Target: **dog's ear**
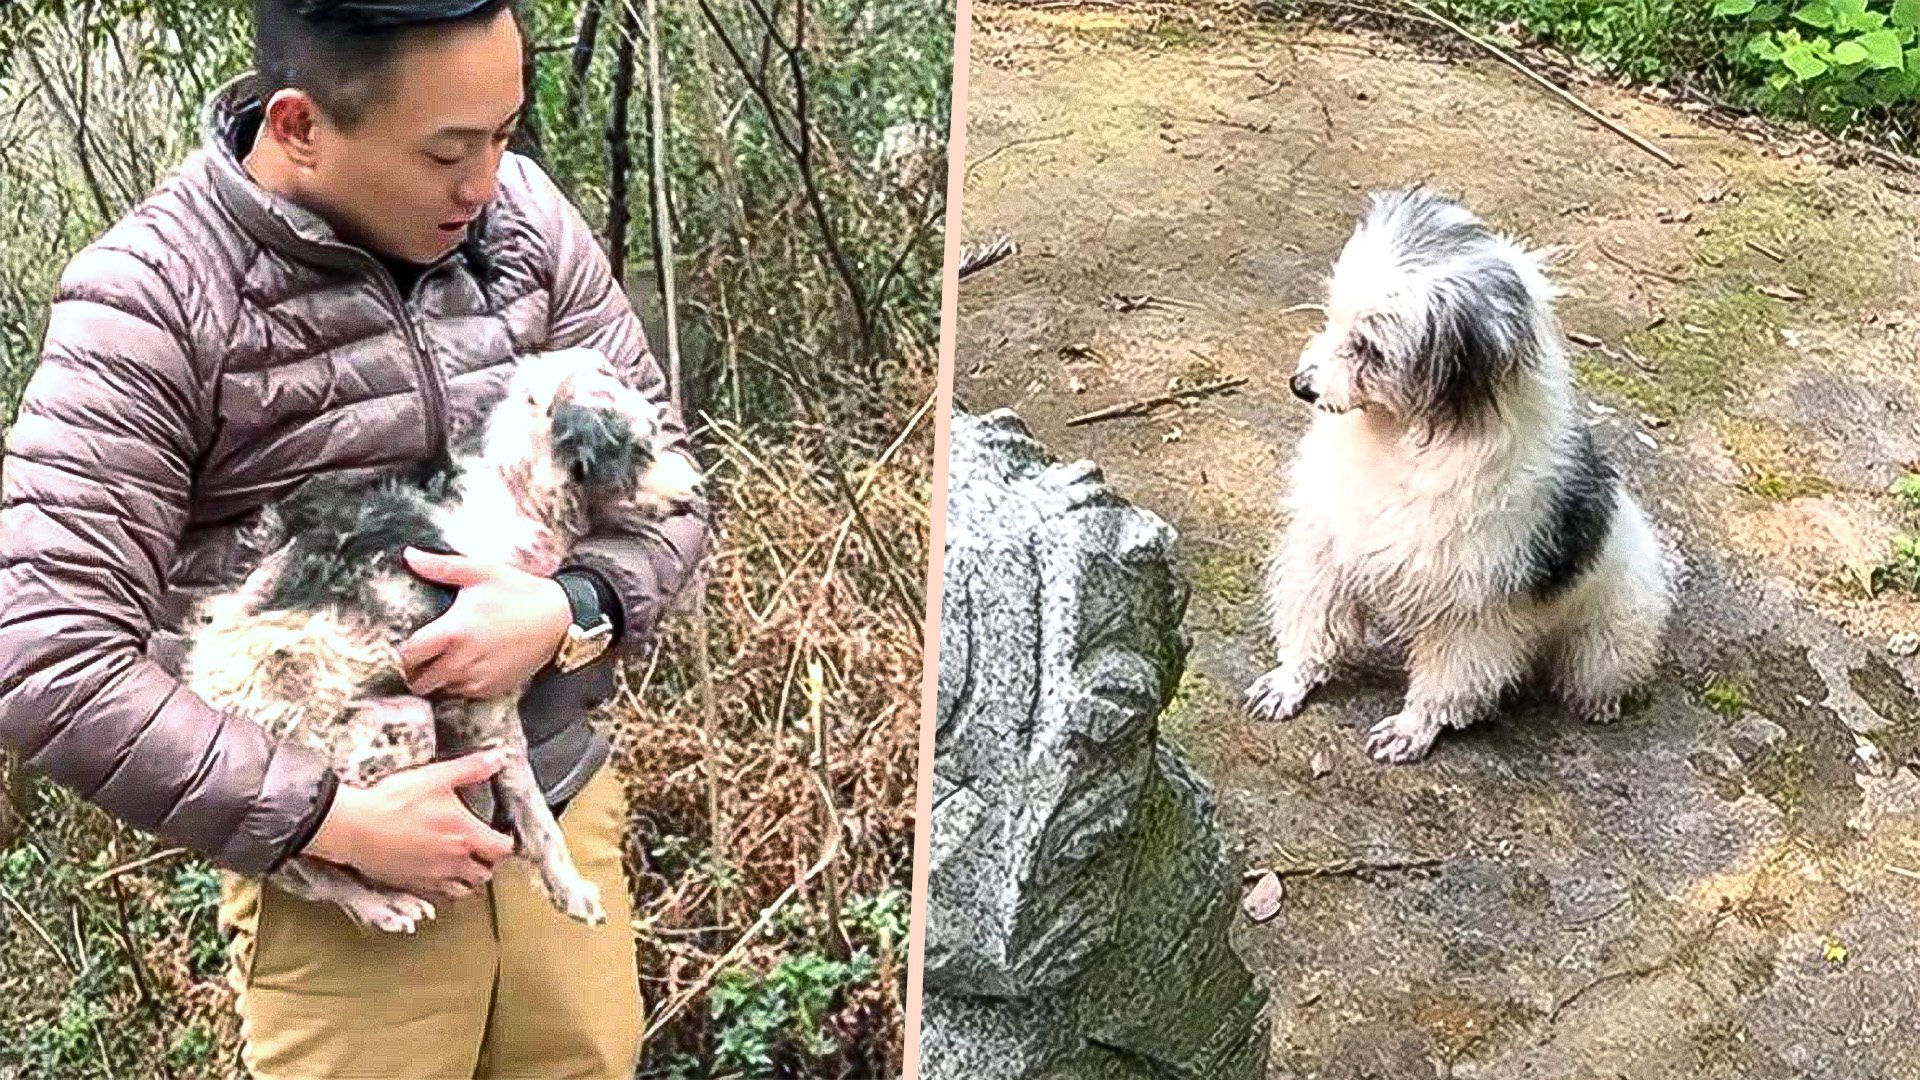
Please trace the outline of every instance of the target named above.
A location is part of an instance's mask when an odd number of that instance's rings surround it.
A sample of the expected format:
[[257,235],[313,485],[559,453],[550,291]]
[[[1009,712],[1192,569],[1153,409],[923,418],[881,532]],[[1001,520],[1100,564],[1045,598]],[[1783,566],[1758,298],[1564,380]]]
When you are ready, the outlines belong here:
[[551,435],[555,456],[576,483],[596,488],[628,486],[645,466],[651,448],[640,443],[624,417],[602,410],[584,408],[568,401],[554,409]]
[[1533,345],[1530,324],[1531,295],[1518,273],[1503,261],[1478,265],[1466,279],[1439,283],[1430,293],[1425,332],[1408,388],[1416,411],[1434,427],[1445,429],[1469,426],[1497,410],[1502,385],[1521,367]]

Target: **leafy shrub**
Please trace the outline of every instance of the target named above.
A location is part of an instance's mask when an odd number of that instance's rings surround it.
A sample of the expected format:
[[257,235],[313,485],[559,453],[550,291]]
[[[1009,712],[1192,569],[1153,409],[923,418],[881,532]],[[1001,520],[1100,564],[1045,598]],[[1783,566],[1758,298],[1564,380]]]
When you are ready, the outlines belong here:
[[1729,46],[1728,59],[1737,69],[1752,74],[1754,102],[1771,111],[1796,112],[1834,128],[1850,127],[1875,111],[1920,104],[1920,0],[1811,0],[1796,7],[1759,0],[1718,0],[1712,14],[1739,24],[1739,38]]

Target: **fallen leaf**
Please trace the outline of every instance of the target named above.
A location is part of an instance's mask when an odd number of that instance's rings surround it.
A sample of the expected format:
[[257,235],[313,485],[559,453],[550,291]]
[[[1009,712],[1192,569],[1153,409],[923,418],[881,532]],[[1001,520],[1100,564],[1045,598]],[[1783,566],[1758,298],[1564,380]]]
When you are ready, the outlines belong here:
[[1757,291],[1764,295],[1785,301],[1797,301],[1806,299],[1808,294],[1790,285],[1763,285],[1757,287]]
[[1845,963],[1849,954],[1848,949],[1836,939],[1828,938],[1823,949],[1823,957],[1828,963],[1838,966]]
[[1645,432],[1635,431],[1634,434],[1635,438],[1644,445],[1651,449],[1657,449],[1659,444],[1653,437]]
[[1278,914],[1284,894],[1283,884],[1278,874],[1267,870],[1244,896],[1242,906],[1249,919],[1257,925],[1269,921]]
[[1316,780],[1330,773],[1332,769],[1330,756],[1326,749],[1322,748],[1315,751],[1310,760],[1309,764],[1311,775]]

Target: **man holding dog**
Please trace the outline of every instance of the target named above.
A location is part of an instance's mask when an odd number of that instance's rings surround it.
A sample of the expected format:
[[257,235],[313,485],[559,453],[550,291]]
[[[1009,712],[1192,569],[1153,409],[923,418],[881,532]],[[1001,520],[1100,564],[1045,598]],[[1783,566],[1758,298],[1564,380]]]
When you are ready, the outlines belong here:
[[[413,692],[480,699],[534,680],[523,703],[532,763],[583,873],[602,890],[610,925],[584,928],[551,909],[503,835],[470,812],[455,789],[486,780],[499,765],[482,754],[407,770],[366,789],[340,786],[315,753],[272,743],[249,721],[219,714],[178,685],[179,618],[196,590],[231,582],[253,555],[239,542],[258,509],[316,474],[412,472],[437,462],[498,396],[515,356],[583,344],[604,351],[634,384],[666,407],[668,390],[638,322],[585,221],[536,165],[505,150],[521,114],[521,30],[509,0],[256,0],[256,71],[224,88],[205,109],[205,146],[65,270],[41,358],[9,440],[0,490],[0,739],[26,762],[122,819],[200,852],[228,871],[223,898],[250,1072],[262,1077],[631,1076],[643,1026],[622,860],[623,793],[584,714],[612,691],[612,653],[641,645],[695,569],[707,528],[691,513],[647,534],[591,536],[553,579],[452,556],[408,553],[416,573],[461,589],[453,607],[401,647]],[[259,886],[258,877],[299,853],[324,858],[439,902],[439,916],[412,937],[357,930],[340,911]],[[668,408],[670,430],[687,456],[684,424]]]

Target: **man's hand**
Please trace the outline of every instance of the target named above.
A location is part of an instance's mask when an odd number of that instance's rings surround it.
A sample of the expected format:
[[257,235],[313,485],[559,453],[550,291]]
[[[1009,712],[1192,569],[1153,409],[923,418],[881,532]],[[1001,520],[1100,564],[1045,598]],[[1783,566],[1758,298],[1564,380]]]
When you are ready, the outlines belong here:
[[354,867],[374,882],[433,900],[459,899],[482,887],[490,878],[493,866],[513,852],[513,840],[478,820],[455,793],[456,788],[486,781],[500,769],[503,759],[496,750],[401,770],[366,788],[339,786],[330,810],[303,854]]
[[403,554],[411,569],[425,579],[460,589],[455,603],[446,613],[414,634],[401,646],[400,655],[410,691],[423,697],[444,692],[470,701],[492,698],[516,691],[554,657],[573,618],[565,590],[555,581],[508,566],[454,556],[431,554],[410,548]]

